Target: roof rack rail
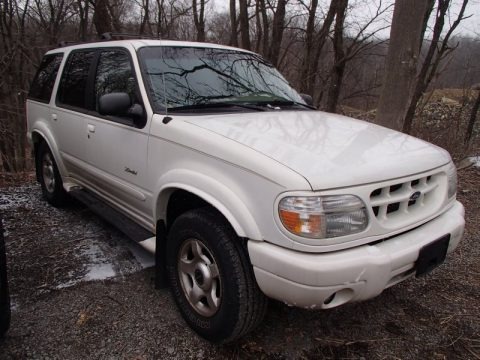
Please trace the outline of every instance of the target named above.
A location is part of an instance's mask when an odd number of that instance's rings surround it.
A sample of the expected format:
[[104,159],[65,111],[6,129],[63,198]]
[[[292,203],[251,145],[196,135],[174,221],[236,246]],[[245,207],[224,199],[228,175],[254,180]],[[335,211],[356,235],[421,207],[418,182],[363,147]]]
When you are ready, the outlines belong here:
[[146,35],[127,33],[121,33],[107,32],[100,35],[100,39],[106,41],[110,41],[110,40],[127,38],[144,39],[153,39],[158,40],[161,38],[159,37],[152,36]]
[[71,45],[78,44],[78,42],[74,41],[61,41],[58,43],[58,47],[63,47]]

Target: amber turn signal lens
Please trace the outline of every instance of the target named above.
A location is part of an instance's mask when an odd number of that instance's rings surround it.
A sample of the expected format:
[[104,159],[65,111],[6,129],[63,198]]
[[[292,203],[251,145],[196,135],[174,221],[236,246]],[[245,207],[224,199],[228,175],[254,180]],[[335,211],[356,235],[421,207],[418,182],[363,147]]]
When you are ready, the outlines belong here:
[[290,231],[294,233],[299,233],[301,228],[300,217],[298,213],[296,213],[284,210],[280,210],[280,215],[282,222],[286,228]]

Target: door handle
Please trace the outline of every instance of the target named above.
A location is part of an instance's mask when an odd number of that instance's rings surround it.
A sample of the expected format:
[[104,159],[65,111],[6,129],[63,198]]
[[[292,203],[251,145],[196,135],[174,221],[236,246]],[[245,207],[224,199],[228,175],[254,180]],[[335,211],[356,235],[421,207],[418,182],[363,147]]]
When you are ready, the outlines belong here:
[[57,114],[51,114],[51,119],[55,121],[57,120]]
[[88,123],[87,128],[89,133],[95,133],[95,125],[89,124]]

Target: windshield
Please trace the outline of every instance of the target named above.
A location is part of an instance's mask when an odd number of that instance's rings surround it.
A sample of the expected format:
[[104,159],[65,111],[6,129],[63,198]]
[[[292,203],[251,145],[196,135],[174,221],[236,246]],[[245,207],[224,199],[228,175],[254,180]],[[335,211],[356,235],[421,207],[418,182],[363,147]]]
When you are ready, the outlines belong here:
[[294,103],[305,104],[302,98],[288,83],[285,79],[273,66],[257,55],[228,49],[222,49],[187,47],[145,47],[139,50],[139,55],[145,75],[154,109],[160,111],[166,109],[171,110],[183,108],[194,108],[199,105],[246,104],[277,103],[283,101],[289,101]]

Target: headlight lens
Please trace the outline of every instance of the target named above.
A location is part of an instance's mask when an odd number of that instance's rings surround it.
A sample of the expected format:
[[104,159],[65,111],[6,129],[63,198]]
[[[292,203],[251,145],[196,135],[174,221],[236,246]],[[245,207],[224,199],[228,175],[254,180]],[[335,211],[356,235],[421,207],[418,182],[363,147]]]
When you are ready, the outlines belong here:
[[457,189],[457,170],[453,162],[450,162],[449,166],[447,170],[448,184],[448,198],[450,199],[455,196]]
[[333,196],[304,196],[286,197],[281,200],[279,204],[279,216],[285,228],[294,234],[299,236],[311,238],[329,238],[343,236],[364,231],[368,224],[368,217],[364,202],[354,195],[335,195]]

